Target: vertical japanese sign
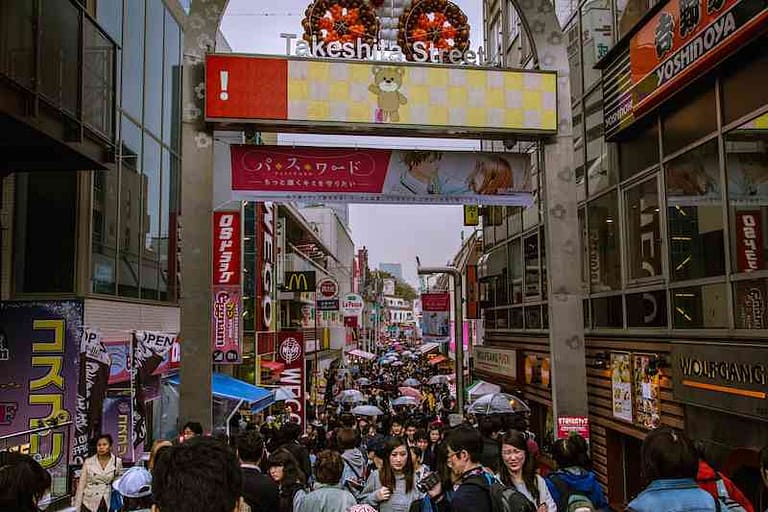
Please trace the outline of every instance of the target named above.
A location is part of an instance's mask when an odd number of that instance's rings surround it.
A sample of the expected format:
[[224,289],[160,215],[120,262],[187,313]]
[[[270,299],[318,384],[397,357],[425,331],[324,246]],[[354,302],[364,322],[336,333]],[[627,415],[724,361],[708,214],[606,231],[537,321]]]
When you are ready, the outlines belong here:
[[632,399],[631,366],[631,359],[629,353],[611,353],[611,373],[612,395],[612,411],[614,417],[630,422],[633,422]]
[[737,250],[738,270],[741,272],[750,272],[763,269],[765,264],[764,257],[764,247],[762,222],[762,214],[760,210],[742,211],[735,212],[735,231]]
[[103,408],[103,424],[102,431],[111,435],[114,441],[113,452],[125,462],[132,460],[132,453],[131,404],[131,400],[130,392],[125,390],[110,393],[104,401]]
[[83,329],[80,342],[79,359],[79,372],[77,402],[77,409],[75,421],[75,437],[73,441],[73,463],[82,464],[88,455],[88,440],[95,440],[97,435],[101,432],[102,406],[106,395],[111,363],[111,356],[102,342],[101,334],[97,331],[90,329]]
[[133,395],[133,406],[131,423],[133,440],[131,460],[135,460],[136,452],[142,452],[147,430],[146,419],[146,403],[153,381],[153,373],[161,365],[171,349],[176,338],[174,334],[149,331],[136,331],[133,336],[131,355],[131,387]]
[[[0,410],[0,436],[9,436],[32,429],[64,424],[75,419],[77,396],[78,356],[82,329],[83,303],[78,300],[35,302],[4,302],[0,304]],[[8,444],[32,455],[53,476],[52,494],[57,495],[66,492],[67,465],[70,459],[71,448],[70,425],[8,439]]]
[[424,343],[446,343],[450,341],[450,293],[428,293],[421,295],[423,331],[423,339]]
[[241,212],[237,211],[214,211],[213,253],[212,314],[212,362],[219,364],[233,364],[241,362],[241,317],[242,303],[241,280]]
[[479,287],[477,265],[467,265],[465,277],[466,281],[466,319],[480,319],[479,296]]
[[257,238],[256,243],[257,251],[256,296],[256,311],[255,315],[256,331],[261,332],[275,332],[275,316],[273,300],[276,288],[275,275],[276,249],[275,245],[276,207],[272,202],[257,203],[256,213],[257,221],[256,232]]
[[660,426],[660,392],[659,375],[658,370],[653,371],[651,367],[652,355],[633,354],[633,382],[635,406],[636,423],[647,429],[653,429]]
[[290,389],[297,398],[285,401],[290,406],[292,411],[292,419],[304,427],[305,420],[305,375],[304,352],[304,342],[303,333],[280,331],[278,335],[278,340],[276,354],[276,360],[285,364],[285,368],[281,374],[278,385]]
[[735,307],[735,312],[736,327],[740,329],[765,329],[768,325],[768,308],[766,307],[768,296],[768,280],[764,279],[756,279],[758,280],[738,281],[734,283]]

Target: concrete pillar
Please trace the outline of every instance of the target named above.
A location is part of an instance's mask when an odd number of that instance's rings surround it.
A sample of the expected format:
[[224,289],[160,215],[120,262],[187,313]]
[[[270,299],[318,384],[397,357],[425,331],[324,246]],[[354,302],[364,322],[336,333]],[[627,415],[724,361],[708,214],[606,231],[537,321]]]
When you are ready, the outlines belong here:
[[212,263],[213,155],[212,131],[204,123],[204,53],[214,50],[217,30],[228,0],[193,0],[184,30],[184,50],[182,90],[183,112],[182,136],[181,209],[180,223],[182,227],[181,296],[181,335],[182,345],[179,419],[181,423],[192,420],[201,422],[205,430],[210,430],[212,420],[210,327]]
[[518,12],[533,47],[534,54],[540,69],[557,71],[558,77],[558,135],[546,141],[545,156],[544,204],[546,208],[545,221],[549,316],[549,327],[553,404],[555,419],[562,416],[587,416],[587,392],[581,287],[580,278],[581,260],[577,208],[577,190],[573,162],[573,145],[571,115],[569,69],[566,48],[566,39],[558,20],[552,0],[511,0]]

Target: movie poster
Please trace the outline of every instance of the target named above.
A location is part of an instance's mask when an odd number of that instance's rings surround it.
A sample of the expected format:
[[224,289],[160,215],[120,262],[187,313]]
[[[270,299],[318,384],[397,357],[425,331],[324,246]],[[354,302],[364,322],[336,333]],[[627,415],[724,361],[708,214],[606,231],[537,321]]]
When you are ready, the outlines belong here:
[[654,355],[637,354],[633,354],[633,382],[636,420],[634,421],[641,426],[649,430],[660,426],[660,388],[659,381],[660,379],[658,370],[653,368],[652,362]]
[[612,406],[613,416],[629,422],[633,421],[632,401],[631,360],[629,353],[620,353],[612,352],[611,357]]

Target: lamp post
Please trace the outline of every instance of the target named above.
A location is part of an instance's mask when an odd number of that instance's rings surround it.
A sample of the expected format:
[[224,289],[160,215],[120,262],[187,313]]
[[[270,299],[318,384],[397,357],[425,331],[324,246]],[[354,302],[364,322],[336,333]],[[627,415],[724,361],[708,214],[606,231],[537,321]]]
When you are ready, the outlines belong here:
[[464,351],[462,335],[463,312],[462,311],[462,279],[461,272],[455,267],[450,266],[442,267],[420,267],[417,258],[417,271],[418,275],[438,274],[448,274],[453,278],[454,290],[454,309],[455,313],[454,326],[454,332],[456,356],[456,364],[455,373],[457,408],[459,414],[463,414],[464,410]]

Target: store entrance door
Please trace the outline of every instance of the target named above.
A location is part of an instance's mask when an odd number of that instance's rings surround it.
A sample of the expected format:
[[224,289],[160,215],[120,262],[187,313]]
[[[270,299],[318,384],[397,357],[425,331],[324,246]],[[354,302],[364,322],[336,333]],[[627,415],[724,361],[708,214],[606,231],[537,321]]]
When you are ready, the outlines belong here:
[[608,475],[608,491],[610,504],[617,510],[623,510],[626,506],[644,487],[642,477],[640,452],[642,443],[640,439],[610,429],[606,429],[608,460],[615,461],[615,465]]

